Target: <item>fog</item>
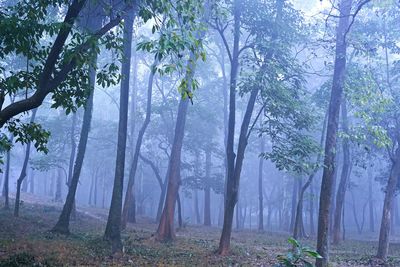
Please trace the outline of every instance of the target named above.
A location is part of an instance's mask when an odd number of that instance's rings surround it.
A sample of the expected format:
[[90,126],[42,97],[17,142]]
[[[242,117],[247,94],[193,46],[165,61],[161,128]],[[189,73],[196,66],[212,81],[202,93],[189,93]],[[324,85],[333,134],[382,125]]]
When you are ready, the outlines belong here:
[[[242,266],[347,266],[398,266],[400,262],[399,246],[400,238],[399,181],[400,169],[399,74],[400,7],[397,1],[316,0],[148,1],[29,1],[1,0],[0,5],[0,84],[1,166],[0,185],[2,193],[0,228],[7,229],[15,224],[16,234],[0,233],[0,266],[10,266],[14,248],[7,242],[39,244],[37,236],[26,230],[26,240],[21,237],[24,227],[40,215],[45,225],[32,227],[46,236],[47,231],[64,242],[63,235],[89,236],[105,242],[105,252],[96,258],[78,257],[75,262],[57,255],[57,264],[65,265],[178,266],[211,265]],[[19,248],[17,252],[31,253],[36,264],[50,249]],[[169,251],[160,252],[165,245],[192,255],[189,260]],[[146,247],[146,257],[137,247]],[[43,213],[50,207],[54,207],[50,214]]]

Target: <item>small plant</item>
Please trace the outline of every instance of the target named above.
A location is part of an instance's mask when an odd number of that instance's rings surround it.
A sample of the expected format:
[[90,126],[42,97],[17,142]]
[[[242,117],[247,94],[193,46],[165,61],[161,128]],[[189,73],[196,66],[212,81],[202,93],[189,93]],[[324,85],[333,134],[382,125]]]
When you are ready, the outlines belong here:
[[280,267],[298,267],[302,266],[307,267],[311,267],[315,265],[310,262],[313,260],[322,258],[322,256],[318,254],[318,252],[307,247],[301,245],[298,241],[293,238],[289,238],[287,242],[293,246],[290,252],[289,252],[285,255],[280,255],[277,257],[279,262],[280,263],[275,266]]

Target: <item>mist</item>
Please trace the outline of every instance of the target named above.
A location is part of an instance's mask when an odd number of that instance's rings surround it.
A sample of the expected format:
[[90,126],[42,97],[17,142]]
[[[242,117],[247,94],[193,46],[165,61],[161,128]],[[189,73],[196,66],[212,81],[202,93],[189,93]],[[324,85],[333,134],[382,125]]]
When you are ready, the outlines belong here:
[[122,1],[70,0],[34,1],[0,0],[0,187],[2,194],[0,205],[0,266],[382,266],[400,266],[400,211],[398,194],[400,187],[400,75],[400,7],[398,1],[342,0],[231,0],[227,1],[211,0],[126,0]]

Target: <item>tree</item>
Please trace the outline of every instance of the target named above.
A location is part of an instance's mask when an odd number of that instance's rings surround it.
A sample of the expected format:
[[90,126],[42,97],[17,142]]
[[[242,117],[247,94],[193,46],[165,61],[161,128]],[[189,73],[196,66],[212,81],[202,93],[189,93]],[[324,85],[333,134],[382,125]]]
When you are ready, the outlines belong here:
[[[96,53],[92,58],[93,61],[89,67],[89,96],[85,105],[82,124],[81,131],[75,163],[73,170],[72,177],[67,181],[68,185],[68,192],[66,200],[64,204],[63,209],[57,222],[51,231],[69,235],[69,221],[75,205],[75,196],[84,160],[88,138],[91,126],[93,107],[93,101],[96,75],[97,55]],[[81,24],[80,26],[91,33],[96,29],[101,26],[101,21],[103,16],[102,7],[98,5],[93,6],[89,6],[81,13],[84,13]],[[74,158],[74,143],[72,143],[72,150],[70,160]],[[72,127],[71,140],[74,140],[74,126]],[[73,125],[75,119],[73,117]]]
[[[111,242],[113,252],[122,252],[122,247],[121,236],[120,236],[122,204],[123,184],[125,165],[125,157],[127,134],[128,107],[129,91],[130,66],[131,64],[131,49],[133,30],[133,23],[136,16],[136,11],[134,12],[126,13],[124,19],[123,55],[123,59],[121,71],[122,78],[121,81],[120,95],[119,116],[118,136],[116,164],[112,198],[104,238]],[[133,7],[136,9],[137,6]]]
[[318,221],[317,251],[323,258],[316,260],[317,267],[323,267],[328,266],[329,258],[328,247],[329,212],[331,204],[333,182],[334,172],[336,167],[335,160],[335,153],[338,125],[339,112],[344,82],[346,63],[346,52],[347,48],[346,39],[346,35],[349,29],[350,19],[350,15],[352,4],[352,0],[342,0],[339,7],[340,13],[339,21],[336,32],[336,45],[334,69],[333,80],[329,105],[327,128],[325,143],[324,164],[322,181],[321,186],[320,201]]

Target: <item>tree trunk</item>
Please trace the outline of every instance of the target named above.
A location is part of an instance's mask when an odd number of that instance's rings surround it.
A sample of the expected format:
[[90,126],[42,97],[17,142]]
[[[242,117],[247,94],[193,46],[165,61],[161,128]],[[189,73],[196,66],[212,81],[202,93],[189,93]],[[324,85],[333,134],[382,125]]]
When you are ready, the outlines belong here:
[[35,184],[34,175],[34,171],[31,171],[30,173],[30,177],[29,192],[32,194],[36,193],[35,192]]
[[331,205],[332,191],[335,168],[335,152],[338,127],[340,105],[343,91],[346,63],[346,52],[347,48],[346,39],[346,34],[348,30],[350,13],[352,4],[352,0],[341,0],[340,5],[340,17],[336,35],[336,45],[333,81],[329,106],[327,132],[325,144],[325,153],[323,175],[321,185],[318,224],[317,251],[322,257],[322,259],[317,259],[316,263],[317,267],[327,267],[329,262],[328,241],[329,217],[329,213]]
[[[263,213],[264,209],[263,200],[263,168],[264,158],[260,156],[259,159],[258,179],[258,193],[259,203],[258,230],[263,232],[264,228],[264,223],[263,219],[264,215]],[[260,152],[263,153],[265,149],[265,141],[264,137],[260,137]]]
[[121,81],[120,96],[119,125],[118,130],[117,153],[113,190],[111,202],[104,238],[112,243],[112,252],[122,252],[122,245],[120,232],[121,228],[122,199],[125,164],[125,155],[127,139],[127,132],[129,89],[131,58],[131,52],[133,29],[133,23],[136,16],[136,5],[134,11],[125,13],[125,18],[123,42],[123,59],[121,70],[122,77]]
[[[10,168],[11,150],[11,149],[7,151],[6,156],[6,166],[5,171],[4,178],[3,193],[2,191],[4,198],[5,196],[5,204],[4,209],[8,210],[10,209],[9,204],[9,186]],[[9,140],[12,145],[14,137],[12,134],[9,139]]]
[[178,216],[178,224],[179,228],[182,228],[183,226],[182,214],[182,210],[181,199],[179,194],[178,192],[177,196]]
[[[295,222],[296,218],[296,206],[298,194],[298,189],[299,177],[298,179],[297,177],[293,179],[293,183],[292,194],[291,203],[290,222],[289,231],[292,232],[294,231]],[[302,215],[300,214],[299,218],[299,223],[301,219],[300,219]],[[302,203],[301,206],[303,205]]]
[[[20,175],[17,181],[17,187],[15,203],[14,210],[14,216],[17,217],[19,216],[20,198],[21,185],[25,178],[27,174],[27,169],[29,161],[31,145],[31,142],[28,142],[26,146],[25,158],[24,159],[23,164]],[[32,111],[30,122],[30,123],[34,123],[36,115],[37,109],[37,108]]]
[[[312,172],[309,176],[307,181],[302,187],[299,193],[299,199],[297,204],[296,213],[295,223],[294,227],[293,234],[294,239],[305,237],[305,235],[302,215],[303,213],[303,201],[305,192],[312,183],[313,179],[318,171],[319,167],[319,163],[321,159],[321,154],[318,154],[316,161],[316,166]],[[311,185],[310,210],[310,234],[313,235],[315,234],[314,225],[314,218],[313,213],[314,215],[313,207],[314,209],[313,200],[313,188]],[[328,114],[328,112],[326,112],[323,123],[320,141],[320,147],[324,146],[323,145],[326,130],[326,126]]]
[[[180,173],[181,161],[181,153],[183,142],[186,117],[189,101],[188,96],[184,99],[182,98],[179,103],[176,121],[174,137],[172,145],[168,168],[167,172],[168,176],[166,179],[167,183],[167,190],[165,204],[156,234],[156,240],[164,242],[167,241],[171,241],[175,239],[174,219],[175,205],[181,181]],[[186,83],[190,86],[194,76],[195,70],[195,55],[192,52],[187,63],[187,70],[185,77]],[[203,20],[208,21],[209,9],[207,0]],[[198,39],[202,39],[205,35],[205,31],[197,32]],[[190,91],[193,88],[186,88]]]
[[[90,130],[92,117],[94,88],[95,84],[96,72],[95,68],[92,65],[89,70],[90,94],[85,105],[81,131],[75,163],[72,176],[70,180],[68,193],[64,204],[63,209],[57,222],[51,231],[65,234],[69,234],[69,226],[70,218],[75,206],[75,196],[81,172],[85,155],[89,132]],[[97,59],[94,59],[94,62],[97,62]]]
[[[226,195],[224,217],[224,222],[218,250],[217,253],[221,255],[226,255],[229,253],[234,209],[238,199],[238,194],[240,181],[240,177],[243,164],[244,156],[250,133],[249,126],[259,89],[260,88],[255,88],[251,91],[242,123],[240,131],[239,140],[237,150],[237,156],[235,155],[234,150],[235,121],[236,103],[236,89],[239,66],[239,41],[240,37],[241,5],[241,0],[234,0],[234,19],[233,42],[233,46],[231,58],[231,74],[230,89],[229,110],[228,131],[227,146],[226,150],[227,158],[227,168]],[[276,22],[279,22],[284,0],[277,0],[277,9]],[[272,55],[271,52],[270,54],[266,55],[267,62]]]
[[[342,211],[344,204],[346,190],[348,185],[348,181],[350,176],[350,169],[351,165],[350,156],[350,145],[349,141],[347,137],[342,139],[343,155],[343,164],[342,168],[341,177],[338,188],[337,192],[335,209],[333,225],[333,244],[338,245],[341,240],[341,221]],[[342,127],[345,134],[349,134],[349,129],[348,120],[346,99],[343,98],[341,110],[342,112]]]
[[91,176],[90,184],[89,195],[88,203],[91,207],[92,204],[93,194],[94,180],[95,174],[94,172]]
[[[75,132],[77,116],[76,111],[72,116],[71,134],[70,138],[71,144],[71,151],[69,160],[68,173],[67,185],[69,190],[70,187],[73,175],[75,157],[76,153],[76,149]],[[76,218],[76,212],[75,199],[73,202],[72,209],[70,217],[73,220],[77,219]]]
[[234,188],[235,184],[234,178],[235,160],[234,146],[236,102],[236,89],[239,64],[239,45],[240,35],[241,13],[240,0],[235,0],[233,10],[234,15],[233,48],[231,58],[230,83],[229,96],[228,130],[226,145],[227,169],[225,195],[224,218],[223,227],[219,245],[218,254],[223,255],[227,255],[229,252],[234,210],[237,200],[237,189]]
[[150,68],[150,73],[148,82],[147,95],[147,99],[146,116],[137,138],[134,154],[129,174],[129,178],[125,198],[122,215],[122,220],[121,224],[122,228],[125,228],[128,221],[134,223],[136,222],[135,214],[134,195],[134,189],[135,177],[137,169],[138,161],[142,143],[145,132],[150,122],[151,111],[152,99],[152,93],[153,83],[155,72],[155,68],[158,63],[157,59]]
[[400,175],[400,147],[398,147],[395,153],[391,170],[386,189],[384,201],[383,211],[380,229],[379,242],[377,254],[377,257],[384,260],[387,258],[389,245],[389,239],[391,219],[391,213],[397,185],[398,179]]
[[161,192],[157,210],[156,221],[157,223],[160,220],[163,207],[165,198],[166,190],[166,181],[163,182],[158,168],[152,161],[144,157],[143,155],[139,154],[139,157],[147,164],[151,167],[155,175],[157,180],[160,187]]
[[167,184],[167,190],[165,203],[156,235],[156,240],[164,242],[175,240],[174,217],[175,209],[175,205],[181,181],[180,176],[181,155],[182,143],[183,145],[184,130],[186,119],[186,115],[188,107],[189,101],[188,99],[181,98],[178,109],[174,139],[171,151],[171,154],[167,174],[168,172],[168,177],[166,178]]
[[200,224],[201,223],[199,207],[198,198],[198,193],[197,189],[194,189],[193,192],[194,207],[195,215],[195,222],[196,224]]
[[55,198],[55,202],[62,202],[62,180],[63,176],[62,169],[60,168],[58,168],[57,172],[56,185]]
[[204,191],[204,225],[207,226],[211,226],[211,189],[210,185],[211,171],[211,150],[208,148],[206,152],[206,162],[205,166],[206,170],[206,183]]

